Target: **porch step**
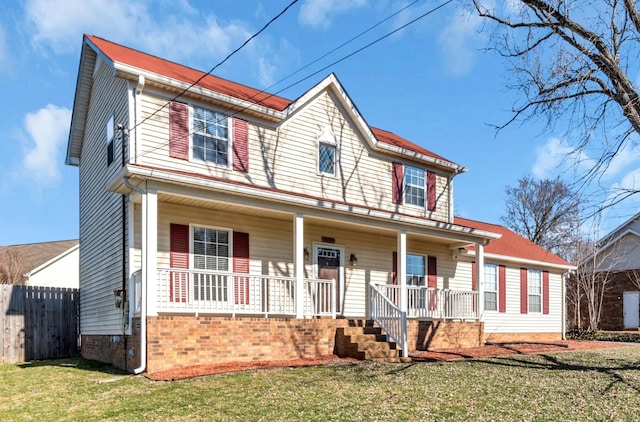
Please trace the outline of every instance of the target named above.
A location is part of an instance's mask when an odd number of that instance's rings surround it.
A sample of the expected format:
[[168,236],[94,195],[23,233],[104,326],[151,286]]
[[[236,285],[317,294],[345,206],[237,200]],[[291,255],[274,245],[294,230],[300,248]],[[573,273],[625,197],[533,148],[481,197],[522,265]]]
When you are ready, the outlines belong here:
[[380,327],[375,325],[371,322],[367,322],[366,326],[344,327],[338,328],[336,332],[336,355],[343,357],[349,357],[361,360],[368,360],[382,362],[410,362],[410,358],[401,358],[401,351],[393,341],[387,341],[386,335]]

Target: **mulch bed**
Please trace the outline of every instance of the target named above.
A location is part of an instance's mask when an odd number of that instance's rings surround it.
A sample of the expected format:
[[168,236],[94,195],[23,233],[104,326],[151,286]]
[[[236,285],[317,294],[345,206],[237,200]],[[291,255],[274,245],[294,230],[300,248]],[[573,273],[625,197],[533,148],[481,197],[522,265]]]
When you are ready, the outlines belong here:
[[[622,347],[630,345],[629,343],[619,343],[613,342],[567,340],[562,342],[552,343],[513,343],[491,344],[477,348],[419,351],[414,353],[410,356],[413,362],[426,362],[449,361],[519,354],[529,354]],[[186,379],[201,376],[261,369],[303,367],[326,365],[351,364],[359,361],[349,358],[343,358],[333,355],[327,355],[309,359],[301,359],[270,361],[246,362],[239,362],[193,366],[152,373],[144,374],[148,378],[155,381],[168,381]]]

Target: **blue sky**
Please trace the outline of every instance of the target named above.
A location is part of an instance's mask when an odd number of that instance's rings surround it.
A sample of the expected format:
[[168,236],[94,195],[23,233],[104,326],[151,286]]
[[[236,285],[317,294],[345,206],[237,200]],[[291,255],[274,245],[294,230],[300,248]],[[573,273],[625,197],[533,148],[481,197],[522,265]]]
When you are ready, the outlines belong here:
[[[64,165],[64,161],[83,32],[92,34],[199,69],[207,71],[284,8],[290,0],[25,0],[5,2],[0,6],[0,88],[5,99],[0,121],[6,132],[0,139],[0,245],[76,238],[78,234],[78,169]],[[398,134],[468,168],[468,172],[455,178],[455,214],[497,224],[504,213],[505,188],[524,176],[553,177],[561,173],[570,178],[574,172],[558,166],[572,141],[545,130],[542,122],[515,124],[497,134],[491,125],[507,122],[517,94],[504,88],[508,82],[507,65],[495,54],[484,50],[490,43],[482,21],[455,1],[366,50],[280,93],[293,100],[328,74],[334,71],[369,124]],[[272,85],[403,7],[411,1],[377,0],[301,0],[248,46],[215,71],[216,75],[258,88],[276,92],[441,4],[437,1],[420,1],[359,39],[281,83]],[[602,187],[634,186],[636,173],[640,172],[640,151],[629,148],[615,161],[601,180]],[[627,201],[611,211],[601,227],[605,232],[637,212],[637,201]],[[589,164],[589,150],[579,159]]]

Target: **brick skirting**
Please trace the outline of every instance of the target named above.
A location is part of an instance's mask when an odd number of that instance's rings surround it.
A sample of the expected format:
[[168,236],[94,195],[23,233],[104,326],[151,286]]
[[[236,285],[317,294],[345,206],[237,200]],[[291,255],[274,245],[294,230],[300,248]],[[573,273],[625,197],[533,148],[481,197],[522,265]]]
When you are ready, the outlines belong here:
[[[196,316],[158,316],[147,318],[147,372],[155,372],[189,366],[237,362],[244,362],[311,358],[335,353],[335,340],[337,327],[363,326],[366,320],[342,319],[314,319]],[[484,342],[484,323],[476,321],[469,322],[453,321],[427,321],[409,320],[407,326],[410,353],[430,349],[466,348],[481,347]],[[82,357],[111,363],[115,366],[130,371],[139,366],[140,344],[138,338],[139,321],[134,321],[134,336],[82,336]],[[561,333],[528,333],[524,334],[489,334],[486,340],[492,342],[555,342],[561,340]]]

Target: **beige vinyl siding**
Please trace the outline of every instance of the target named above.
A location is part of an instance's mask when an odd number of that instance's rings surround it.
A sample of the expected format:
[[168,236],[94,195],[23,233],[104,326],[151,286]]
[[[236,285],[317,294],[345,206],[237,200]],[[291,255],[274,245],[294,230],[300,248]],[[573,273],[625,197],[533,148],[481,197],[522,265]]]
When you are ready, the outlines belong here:
[[114,78],[110,68],[102,63],[95,73],[86,123],[84,140],[80,160],[80,278],[81,335],[106,335],[123,333],[122,311],[114,307],[113,290],[122,288],[123,255],[122,250],[122,196],[106,190],[107,180],[117,173],[121,166],[122,140],[116,137],[114,145],[114,161],[107,169],[106,134],[106,125],[110,116],[114,115],[115,122],[128,126],[127,95],[127,82]]
[[[240,114],[236,116],[249,121],[249,173],[245,174],[228,168],[195,161],[180,160],[169,157],[169,118],[168,107],[163,107],[171,97],[149,88],[142,96],[142,119],[149,117],[141,127],[137,163],[258,185],[295,193],[377,209],[393,211],[445,221],[449,220],[448,185],[446,174],[437,173],[437,210],[433,212],[408,206],[397,206],[392,203],[392,161],[397,160],[371,151],[333,95],[325,90],[299,110],[277,129],[271,124]],[[335,138],[337,150],[336,176],[318,174],[318,135],[326,129],[330,129]],[[195,104],[219,111],[225,111],[200,102],[190,101],[191,105]]]
[[75,288],[79,288],[79,249],[74,247],[71,251],[67,251],[55,258],[45,266],[38,271],[30,275],[26,284],[32,286]]
[[[599,260],[598,271],[607,271],[614,272],[640,268],[640,238],[636,235],[632,233],[628,233],[615,243],[599,253],[595,260]],[[640,228],[634,227],[637,232],[640,232]]]
[[520,309],[520,267],[514,267],[506,266],[506,313],[490,311],[484,313],[485,334],[500,333],[558,333],[562,331],[562,274],[549,272],[549,314],[535,313],[521,314]]

